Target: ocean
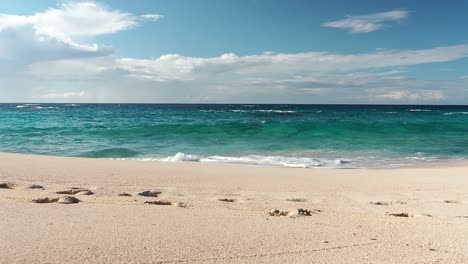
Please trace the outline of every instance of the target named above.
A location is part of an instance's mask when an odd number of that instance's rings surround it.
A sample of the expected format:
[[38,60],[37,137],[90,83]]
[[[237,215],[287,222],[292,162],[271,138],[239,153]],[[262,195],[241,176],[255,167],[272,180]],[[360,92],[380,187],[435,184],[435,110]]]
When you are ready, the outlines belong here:
[[223,163],[310,168],[383,168],[463,160],[468,159],[468,106],[352,105],[310,105],[202,104],[0,104],[0,152],[52,155],[59,156],[116,159],[132,159],[146,161],[157,160],[171,162],[177,161]]

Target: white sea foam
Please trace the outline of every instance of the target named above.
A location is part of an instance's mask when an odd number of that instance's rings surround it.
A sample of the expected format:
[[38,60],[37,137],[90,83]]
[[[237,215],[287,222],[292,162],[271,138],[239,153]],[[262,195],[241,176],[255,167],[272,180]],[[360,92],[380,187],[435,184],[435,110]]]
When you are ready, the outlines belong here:
[[269,109],[271,110],[256,110],[256,112],[274,113],[296,113],[296,111],[288,110],[273,110]]
[[409,111],[414,112],[429,112],[432,110],[428,109],[409,109]]
[[200,112],[209,113],[221,113],[226,111],[216,110],[200,110]]
[[59,107],[51,106],[41,106],[41,104],[24,104],[22,105],[17,105],[16,108],[22,108],[38,110],[47,109],[60,109]]
[[363,155],[343,154],[351,158],[347,159],[335,158],[313,158],[301,156],[295,157],[256,155],[234,156],[221,156],[217,155],[211,156],[196,155],[190,154],[178,153],[172,156],[162,158],[154,157],[120,158],[116,160],[162,161],[163,162],[195,162],[210,163],[231,164],[280,167],[301,168],[332,168],[343,169],[366,168],[391,168],[408,166],[420,164],[436,164],[440,162],[467,160],[463,157],[446,157],[428,156],[423,153],[416,153],[410,156]]
[[214,163],[237,164],[249,165],[272,166],[303,168],[325,167],[338,168],[343,166],[341,165],[350,163],[351,162],[338,159],[324,160],[326,159],[318,159],[303,157],[293,157],[271,156],[252,155],[233,157],[235,156],[202,156],[180,153],[180,152],[175,155],[159,159],[153,158],[140,159],[143,160],[157,160],[167,162],[199,162]]
[[236,109],[233,109],[229,110],[199,110],[200,112],[211,113],[211,112],[216,113],[228,112],[237,113],[259,113],[257,112],[264,113],[278,113],[287,114],[296,113],[296,111],[288,110],[282,110],[266,109],[252,110]]
[[468,115],[468,112],[447,112],[449,113],[444,113],[444,115]]
[[196,162],[200,162],[201,160],[199,156],[195,155],[185,154],[180,152],[176,154],[177,155],[167,157],[167,158],[160,159],[161,161],[172,162],[178,162],[187,161]]
[[283,110],[265,109],[253,110],[249,110],[233,109],[235,110],[230,110],[230,112],[237,112],[244,113],[253,112],[270,113],[296,113],[296,111],[288,110]]

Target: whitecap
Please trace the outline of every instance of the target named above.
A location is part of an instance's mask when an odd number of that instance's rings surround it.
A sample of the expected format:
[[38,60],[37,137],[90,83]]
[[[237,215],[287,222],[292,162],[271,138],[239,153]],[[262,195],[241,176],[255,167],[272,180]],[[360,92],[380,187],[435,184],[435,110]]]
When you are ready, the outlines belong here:
[[468,112],[447,112],[449,113],[444,113],[444,115],[468,115]]
[[59,107],[49,106],[43,106],[40,104],[25,104],[23,105],[17,105],[16,108],[24,108],[36,110],[49,109],[59,109]]
[[409,111],[414,112],[429,112],[433,110],[428,109],[409,109]]
[[256,112],[272,113],[296,113],[296,111],[288,110],[274,110],[271,109],[267,110],[256,110]]

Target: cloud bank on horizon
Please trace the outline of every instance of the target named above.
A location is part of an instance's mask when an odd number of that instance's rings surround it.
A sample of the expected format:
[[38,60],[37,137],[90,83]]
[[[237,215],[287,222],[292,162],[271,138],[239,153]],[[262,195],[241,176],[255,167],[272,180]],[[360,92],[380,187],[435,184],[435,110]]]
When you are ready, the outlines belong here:
[[[193,57],[176,54],[167,54],[154,58],[134,58],[117,56],[113,48],[99,43],[99,36],[114,35],[124,31],[137,30],[143,23],[159,23],[167,17],[160,14],[134,14],[114,9],[99,2],[64,2],[55,7],[30,15],[0,14],[0,101],[7,102],[131,102],[160,103],[164,102],[185,103],[404,103],[468,103],[468,77],[434,80],[406,76],[413,66],[427,64],[452,62],[468,57],[468,44],[449,45],[420,49],[375,50],[358,53],[344,53],[315,51],[288,53],[265,52],[251,55],[239,55],[228,53],[210,57]],[[389,26],[393,23],[407,19],[411,13],[407,10],[399,9],[386,12],[347,17],[341,20],[326,22],[319,26],[344,29],[354,33],[369,33]]]

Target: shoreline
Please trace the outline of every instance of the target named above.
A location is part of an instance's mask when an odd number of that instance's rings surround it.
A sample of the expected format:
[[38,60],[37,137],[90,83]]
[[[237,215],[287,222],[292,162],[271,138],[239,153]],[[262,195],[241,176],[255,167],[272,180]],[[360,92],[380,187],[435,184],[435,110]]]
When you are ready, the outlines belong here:
[[[463,263],[468,261],[466,231],[468,227],[468,164],[418,168],[381,169],[322,170],[182,162],[145,162],[0,153],[0,209],[2,213],[0,224],[0,263],[46,263],[57,262],[80,263],[225,263],[410,263]],[[79,200],[78,204],[63,204],[68,195]]]
[[72,159],[97,160],[102,160],[121,161],[125,162],[129,161],[134,162],[144,162],[165,163],[186,164],[184,163],[195,164],[222,165],[248,167],[272,168],[295,169],[327,169],[350,170],[396,170],[400,169],[423,168],[455,167],[468,167],[468,159],[463,159],[441,160],[434,162],[400,164],[400,166],[380,167],[339,167],[323,166],[303,167],[260,164],[246,164],[230,162],[216,162],[194,161],[189,160],[185,161],[163,161],[162,158],[97,158],[85,157],[65,156],[41,154],[15,153],[16,152],[0,152],[0,155],[12,155],[29,156],[50,157]]

